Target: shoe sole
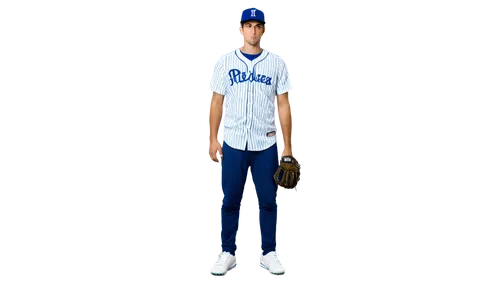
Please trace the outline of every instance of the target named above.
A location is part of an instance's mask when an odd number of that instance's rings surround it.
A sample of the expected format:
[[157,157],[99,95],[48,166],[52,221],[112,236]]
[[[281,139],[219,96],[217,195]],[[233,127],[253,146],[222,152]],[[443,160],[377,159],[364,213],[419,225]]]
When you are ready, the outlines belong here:
[[[217,276],[224,276],[227,272],[227,271],[223,273],[215,273],[211,272],[212,275]],[[228,271],[231,270],[236,267],[237,264],[236,263],[228,269]]]
[[260,266],[265,269],[269,271],[271,274],[278,275],[282,275],[286,272],[275,273],[270,271],[266,266],[261,263],[260,262]]
[[263,270],[268,274],[272,276],[277,278],[281,278],[285,277],[285,276],[287,272],[286,270],[284,273],[273,273],[269,272],[269,269],[263,265],[259,263],[258,262],[257,267],[258,267]]
[[232,273],[237,268],[241,266],[239,265],[241,264],[237,263],[231,268],[230,268],[228,272],[224,274],[218,273],[214,273],[208,272],[208,275],[213,276],[211,277],[219,279],[226,278],[226,276]]

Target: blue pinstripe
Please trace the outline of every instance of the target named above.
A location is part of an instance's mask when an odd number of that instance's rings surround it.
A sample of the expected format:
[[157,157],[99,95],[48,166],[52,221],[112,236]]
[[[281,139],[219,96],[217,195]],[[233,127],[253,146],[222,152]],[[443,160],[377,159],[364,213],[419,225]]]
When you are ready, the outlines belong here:
[[[215,65],[214,72],[210,85],[210,90],[225,96],[224,141],[233,148],[243,150],[247,147],[249,151],[259,151],[264,150],[276,143],[276,135],[268,137],[269,132],[276,131],[275,120],[275,99],[276,95],[285,93],[292,89],[285,62],[278,56],[267,51],[263,50],[260,56],[251,61],[242,55],[240,50],[236,49],[220,58]],[[233,81],[232,85],[229,70],[238,70],[252,80]],[[269,85],[255,80],[259,74],[264,79],[272,78]],[[252,77],[248,77],[251,70]]]

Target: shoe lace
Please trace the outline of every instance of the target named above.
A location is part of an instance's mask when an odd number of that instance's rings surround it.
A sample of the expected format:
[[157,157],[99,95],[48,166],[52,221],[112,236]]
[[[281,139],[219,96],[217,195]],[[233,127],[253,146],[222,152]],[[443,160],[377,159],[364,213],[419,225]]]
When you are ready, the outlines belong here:
[[277,253],[274,251],[272,251],[268,253],[270,260],[271,260],[279,264],[280,266],[281,264],[279,260],[278,261]]
[[225,265],[227,259],[230,255],[230,253],[228,252],[221,252],[223,253],[219,254],[219,258],[216,263],[216,265]]

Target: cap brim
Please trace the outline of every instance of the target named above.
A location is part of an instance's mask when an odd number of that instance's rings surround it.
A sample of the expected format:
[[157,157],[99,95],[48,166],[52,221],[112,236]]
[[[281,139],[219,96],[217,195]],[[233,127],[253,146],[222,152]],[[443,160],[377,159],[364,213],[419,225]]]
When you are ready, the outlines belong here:
[[258,22],[264,24],[266,23],[263,21],[252,19],[248,19],[250,20],[246,20],[239,22],[242,24],[246,23],[247,22],[253,21]]

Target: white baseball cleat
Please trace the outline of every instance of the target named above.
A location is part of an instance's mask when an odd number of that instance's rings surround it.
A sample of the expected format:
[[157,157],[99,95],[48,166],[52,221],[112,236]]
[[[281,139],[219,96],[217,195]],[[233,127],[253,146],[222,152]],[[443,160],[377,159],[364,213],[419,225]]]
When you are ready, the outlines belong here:
[[269,270],[270,273],[277,275],[281,275],[285,273],[285,269],[280,262],[277,257],[277,255],[275,251],[274,251],[267,253],[265,256],[261,255],[260,262],[261,267],[265,268],[265,269]]
[[228,252],[222,252],[219,256],[218,260],[217,261],[214,265],[211,270],[211,274],[218,276],[220,276],[224,275],[230,270],[236,267],[236,259],[234,255],[232,255]]

